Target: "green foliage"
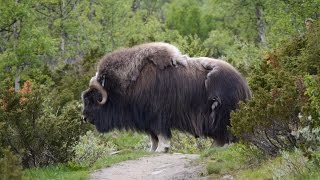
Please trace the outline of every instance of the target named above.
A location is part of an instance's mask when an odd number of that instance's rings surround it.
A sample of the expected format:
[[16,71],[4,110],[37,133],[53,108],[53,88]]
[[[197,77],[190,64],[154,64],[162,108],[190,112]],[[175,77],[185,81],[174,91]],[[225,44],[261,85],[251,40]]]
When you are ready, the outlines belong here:
[[[233,115],[233,131],[242,138],[274,153],[298,145],[311,159],[318,159],[314,155],[318,150],[318,136],[320,104],[319,99],[319,54],[319,26],[316,20],[319,16],[319,0],[298,2],[293,0],[281,1],[259,1],[248,0],[238,1],[206,0],[200,1],[190,0],[184,1],[172,0],[140,0],[136,1],[98,0],[82,1],[72,0],[14,1],[0,0],[0,151],[10,145],[12,153],[20,157],[24,167],[36,166],[62,162],[66,162],[74,157],[72,149],[80,136],[85,134],[92,126],[82,124],[80,120],[81,108],[79,102],[81,92],[87,88],[89,80],[94,75],[96,62],[104,54],[121,47],[128,47],[145,42],[157,41],[170,42],[180,48],[183,53],[192,56],[206,56],[224,59],[236,66],[243,74],[247,75],[254,95],[250,102],[240,105],[241,109]],[[114,144],[116,149],[128,151],[147,149],[147,137],[133,132],[125,133],[116,131],[105,135],[99,140]],[[173,151],[186,152],[198,152],[210,144],[208,140],[199,140],[174,132],[173,143]],[[24,93],[14,92],[13,85],[16,79],[20,79],[20,85],[28,81],[32,86],[31,90],[25,89]],[[303,21],[310,17],[314,19],[314,28],[306,32]],[[268,52],[262,63],[260,57],[264,52]],[[262,42],[258,35],[265,36],[266,42]],[[257,12],[258,7],[262,12],[261,16]],[[261,146],[267,144],[271,146]]]
[[[306,149],[311,148],[311,144],[317,144],[316,138],[307,144],[301,141],[297,143],[296,131],[305,128],[304,132],[308,131],[311,134],[317,133],[317,129],[309,129],[319,127],[318,91],[319,84],[318,75],[311,75],[319,72],[320,63],[314,61],[313,55],[309,55],[309,53],[320,53],[319,40],[314,40],[308,36],[312,34],[313,38],[319,35],[319,26],[315,26],[312,32],[308,32],[305,36],[301,36],[288,40],[282,48],[266,55],[265,60],[251,72],[249,82],[251,88],[253,92],[253,98],[246,104],[242,103],[239,110],[232,114],[232,131],[243,140],[254,144],[266,152],[275,155],[281,150],[287,150],[297,146],[306,146]],[[313,120],[312,126],[308,127],[308,116]]]
[[116,150],[120,151],[125,150],[147,150],[148,142],[149,141],[147,136],[143,134],[138,133],[129,131],[119,131],[117,130],[103,135],[104,142],[105,141],[109,142],[115,145]]
[[298,150],[292,152],[282,151],[280,156],[273,158],[268,158],[252,168],[243,170],[236,173],[236,179],[294,179],[319,179],[320,175],[319,170],[319,166],[312,160],[307,159],[302,152]]
[[320,127],[320,90],[319,86],[320,82],[320,75],[316,76],[309,76],[309,75],[305,77],[305,80],[306,94],[309,98],[309,105],[308,107],[304,107],[306,108],[305,111],[307,111],[310,117],[302,117],[303,121],[306,125],[310,125],[312,127]]
[[39,126],[41,127],[42,133],[46,138],[45,141],[45,147],[53,157],[53,162],[65,162],[71,159],[74,153],[73,151],[69,151],[74,144],[82,134],[83,134],[89,129],[88,124],[83,124],[80,111],[81,107],[80,103],[76,101],[69,101],[62,109],[61,114],[57,115],[56,112],[49,108],[47,109],[45,108],[50,107],[45,103],[44,112],[45,112],[39,120]]
[[184,36],[190,36],[198,35],[201,39],[206,38],[208,33],[208,29],[206,20],[210,20],[209,19],[202,17],[204,16],[202,13],[199,2],[194,0],[178,1],[177,0],[167,4],[166,13],[166,24],[169,29],[173,29],[178,30],[181,35]]
[[207,170],[208,174],[212,176],[212,178],[217,178],[221,175],[226,174],[226,173],[231,174],[236,171],[247,169],[254,167],[259,164],[263,161],[265,157],[257,149],[239,144],[235,144],[227,147],[220,147],[212,148],[202,153],[201,158],[207,162]]
[[92,166],[93,167],[79,167],[79,166],[74,164],[74,163],[63,164],[59,164],[54,166],[50,166],[39,168],[33,168],[25,170],[23,174],[22,179],[32,179],[41,180],[45,179],[52,180],[63,179],[78,180],[83,179],[83,180],[87,179],[90,173],[91,172],[95,170],[111,166],[112,165],[123,161],[136,159],[149,154],[145,152],[135,151],[127,151],[129,152],[115,154],[111,156],[109,156],[103,157],[97,160]]
[[19,158],[20,157],[15,156],[10,150],[6,149],[0,151],[0,179],[5,180],[17,180],[21,179],[22,171],[21,162]]
[[8,85],[1,94],[1,124],[2,122],[0,141],[4,147],[10,146],[15,153],[21,156],[23,165],[25,167],[30,167],[49,164],[56,162],[65,162],[71,158],[72,152],[68,151],[71,146],[81,133],[85,132],[87,127],[81,123],[80,116],[80,105],[77,101],[70,102],[64,106],[60,115],[56,114],[56,110],[50,106],[52,100],[49,97],[45,98],[45,94],[48,94],[48,89],[33,85],[30,81],[26,81],[23,87],[19,93],[15,93]]
[[179,48],[180,51],[185,54],[189,55],[190,57],[205,56],[208,54],[208,49],[206,49],[204,45],[197,35],[191,36],[191,35],[189,36],[179,36],[175,42]]
[[86,180],[89,173],[89,169],[78,169],[80,168],[74,169],[74,168],[67,165],[59,164],[58,164],[54,166],[48,166],[40,168],[31,168],[24,171],[23,174],[22,179],[26,179],[26,180],[30,179],[35,180],[41,180],[45,179],[50,180],[67,179],[74,180]]
[[214,57],[222,57],[227,56],[227,50],[232,46],[234,39],[233,40],[233,35],[227,31],[217,30],[213,30],[209,33],[209,37],[204,41],[204,46],[210,50],[209,54],[207,55]]
[[87,133],[79,138],[79,141],[71,148],[71,152],[74,152],[74,155],[71,161],[68,162],[69,166],[78,169],[85,169],[92,168],[96,169],[98,165],[99,166],[105,166],[109,164],[115,154],[123,155],[122,159],[126,156],[130,157],[130,156],[135,154],[139,155],[140,151],[147,151],[148,147],[147,140],[149,139],[144,135],[133,132],[113,131],[109,133],[105,134],[98,134],[91,131],[87,131]]
[[169,150],[173,152],[186,153],[199,153],[211,147],[213,143],[213,142],[211,139],[195,138],[192,136],[191,135],[182,133],[177,131],[173,131],[173,133],[171,143],[171,150]]
[[294,177],[296,177],[303,174],[308,170],[307,167],[307,158],[303,156],[302,152],[298,151],[297,152],[290,154],[287,152],[282,152],[282,161],[280,165],[281,166],[275,166],[273,169],[273,179],[290,179]]
[[81,167],[91,167],[99,158],[104,157],[110,154],[115,149],[115,145],[110,142],[111,141],[102,142],[102,141],[97,135],[96,137],[92,131],[88,131],[85,135],[81,136],[78,143],[72,148],[75,153],[75,155],[72,161]]
[[104,157],[100,159],[93,165],[92,169],[100,169],[102,168],[111,166],[113,164],[119,163],[119,162],[128,160],[132,160],[137,159],[143,156],[151,155],[150,153],[143,151],[132,151],[128,150],[130,151],[124,151],[120,152],[117,154],[110,156]]

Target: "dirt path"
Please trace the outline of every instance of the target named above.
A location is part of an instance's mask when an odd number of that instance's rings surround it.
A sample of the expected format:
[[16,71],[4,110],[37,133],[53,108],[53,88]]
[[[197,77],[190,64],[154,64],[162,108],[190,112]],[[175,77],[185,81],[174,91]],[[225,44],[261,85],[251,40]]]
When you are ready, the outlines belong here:
[[144,157],[137,160],[132,160],[123,162],[104,169],[99,170],[90,175],[90,179],[93,180],[150,180],[166,180],[170,179],[181,180],[206,179],[199,176],[204,168],[198,164],[194,161],[200,157],[198,155],[184,154],[159,154],[159,155],[148,157]]

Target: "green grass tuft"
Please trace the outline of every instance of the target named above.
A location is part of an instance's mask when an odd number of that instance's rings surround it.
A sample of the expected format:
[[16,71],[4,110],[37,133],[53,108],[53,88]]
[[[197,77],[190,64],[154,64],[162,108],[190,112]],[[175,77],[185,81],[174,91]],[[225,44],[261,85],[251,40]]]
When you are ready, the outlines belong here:
[[201,154],[201,159],[207,163],[207,174],[211,176],[215,179],[227,174],[235,175],[238,171],[249,168],[257,164],[262,161],[263,157],[256,149],[249,148],[243,145],[239,144],[229,145],[231,146],[221,147],[215,147],[210,149],[206,151]]
[[22,180],[30,180],[28,179],[37,180],[44,180],[42,179],[51,180],[78,180],[87,179],[90,173],[94,170],[103,168],[111,166],[113,164],[128,160],[137,159],[143,156],[145,156],[151,154],[146,152],[140,151],[124,151],[117,154],[105,157],[99,160],[90,168],[84,168],[76,166],[72,164],[66,164],[54,166],[50,166],[41,168],[36,168],[25,170],[23,176]]

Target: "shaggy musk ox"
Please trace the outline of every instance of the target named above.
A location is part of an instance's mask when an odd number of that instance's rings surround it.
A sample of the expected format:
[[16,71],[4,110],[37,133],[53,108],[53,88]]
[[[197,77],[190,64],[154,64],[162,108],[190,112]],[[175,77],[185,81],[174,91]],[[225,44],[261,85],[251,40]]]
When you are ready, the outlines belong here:
[[147,43],[130,48],[118,50],[103,57],[99,63],[96,75],[90,80],[89,88],[81,94],[84,105],[83,113],[84,119],[95,125],[99,132],[107,132],[113,129],[129,129],[149,134],[151,138],[151,150],[158,152],[167,152],[170,146],[171,130],[175,129],[192,134],[196,137],[212,137],[219,146],[234,140],[227,128],[230,124],[230,112],[236,108],[239,101],[244,101],[250,98],[250,91],[246,81],[236,69],[226,62],[220,60],[203,57],[192,58],[181,54],[177,48],[167,43]]

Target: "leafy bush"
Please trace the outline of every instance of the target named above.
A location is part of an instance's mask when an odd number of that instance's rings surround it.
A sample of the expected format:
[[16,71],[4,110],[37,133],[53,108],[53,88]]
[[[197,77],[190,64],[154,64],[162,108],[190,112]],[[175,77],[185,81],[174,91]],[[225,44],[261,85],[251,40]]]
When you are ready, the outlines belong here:
[[[263,161],[265,157],[257,148],[243,145],[244,144],[234,144],[227,147],[217,147],[208,149],[201,154],[201,158],[207,161],[207,170],[208,174],[220,175],[228,173],[229,175],[233,171],[244,169],[250,169],[254,167]],[[218,177],[213,177],[214,179],[218,179]]]
[[79,141],[71,150],[75,152],[75,156],[72,160],[75,164],[81,167],[91,167],[99,158],[104,157],[111,153],[111,152],[115,150],[115,145],[111,143],[113,142],[107,141],[102,141],[101,137],[96,135],[91,131],[88,131],[86,134],[80,137]]
[[178,45],[176,46],[180,48],[178,49],[184,54],[186,54],[191,57],[203,56],[207,56],[208,52],[209,49],[205,47],[200,38],[196,35],[191,35],[187,36],[178,36],[178,37],[174,43]]
[[139,133],[130,131],[122,131],[116,130],[109,133],[103,135],[103,140],[105,141],[109,141],[113,144],[114,144],[117,151],[128,150],[147,150],[148,148],[149,138],[144,134]]
[[177,131],[173,131],[173,133],[171,143],[171,150],[172,152],[189,153],[198,153],[202,151],[211,147],[213,142],[211,139],[195,138],[191,135],[184,133],[179,132]]
[[[296,128],[298,125],[298,116],[299,108],[298,104],[301,102],[301,98],[295,87],[294,79],[286,71],[274,70],[269,67],[267,71],[259,71],[257,76],[252,76],[253,81],[250,81],[254,96],[247,104],[241,103],[239,110],[238,110],[231,114],[232,120],[232,130],[234,134],[244,141],[250,142],[269,154],[276,155],[280,149],[290,149],[296,146],[295,138],[291,135],[292,128]],[[267,75],[259,75],[265,72]]]
[[13,154],[10,150],[6,149],[0,151],[0,179],[3,180],[17,180],[21,179],[22,171],[21,162],[19,158]]
[[273,179],[291,179],[288,177],[296,177],[300,175],[300,176],[308,170],[307,167],[307,161],[308,161],[306,157],[304,157],[301,151],[297,151],[294,153],[290,153],[283,151],[285,152],[281,152],[282,158],[281,157],[282,160],[280,166],[274,166],[273,169]]
[[14,153],[21,157],[23,167],[29,167],[40,166],[60,162],[65,162],[69,160],[73,153],[68,151],[73,144],[78,138],[82,134],[88,130],[88,127],[81,122],[80,111],[81,107],[79,102],[75,101],[70,102],[61,108],[61,114],[57,114],[57,110],[50,106],[53,98],[48,97],[49,89],[39,86],[27,80],[19,93],[15,92],[10,86],[10,83],[4,83],[4,89],[1,89],[0,98],[0,120],[1,128],[0,139],[1,147],[6,147],[10,146]]
[[130,131],[122,131],[117,130],[104,134],[100,134],[89,131],[84,135],[80,137],[79,141],[71,148],[71,152],[75,152],[75,156],[72,158],[71,165],[78,167],[90,167],[98,161],[103,161],[103,159],[112,159],[113,154],[130,154],[130,152],[137,153],[141,150],[144,152],[149,149],[148,146],[148,138],[146,135]]
[[291,150],[295,147],[305,146],[304,149],[308,149],[315,145],[319,144],[316,138],[309,139],[311,141],[298,141],[297,136],[297,132],[307,131],[311,134],[319,133],[316,129],[320,127],[319,114],[319,91],[320,83],[319,79],[320,63],[316,60],[320,53],[319,38],[314,37],[320,37],[320,25],[314,26],[314,31],[308,32],[304,35],[295,37],[283,43],[282,47],[266,54],[264,60],[254,67],[250,74],[249,84],[253,93],[253,98],[246,104],[240,102],[239,109],[231,114],[232,132],[243,141],[254,144],[265,152],[272,155],[278,154],[280,150]]

